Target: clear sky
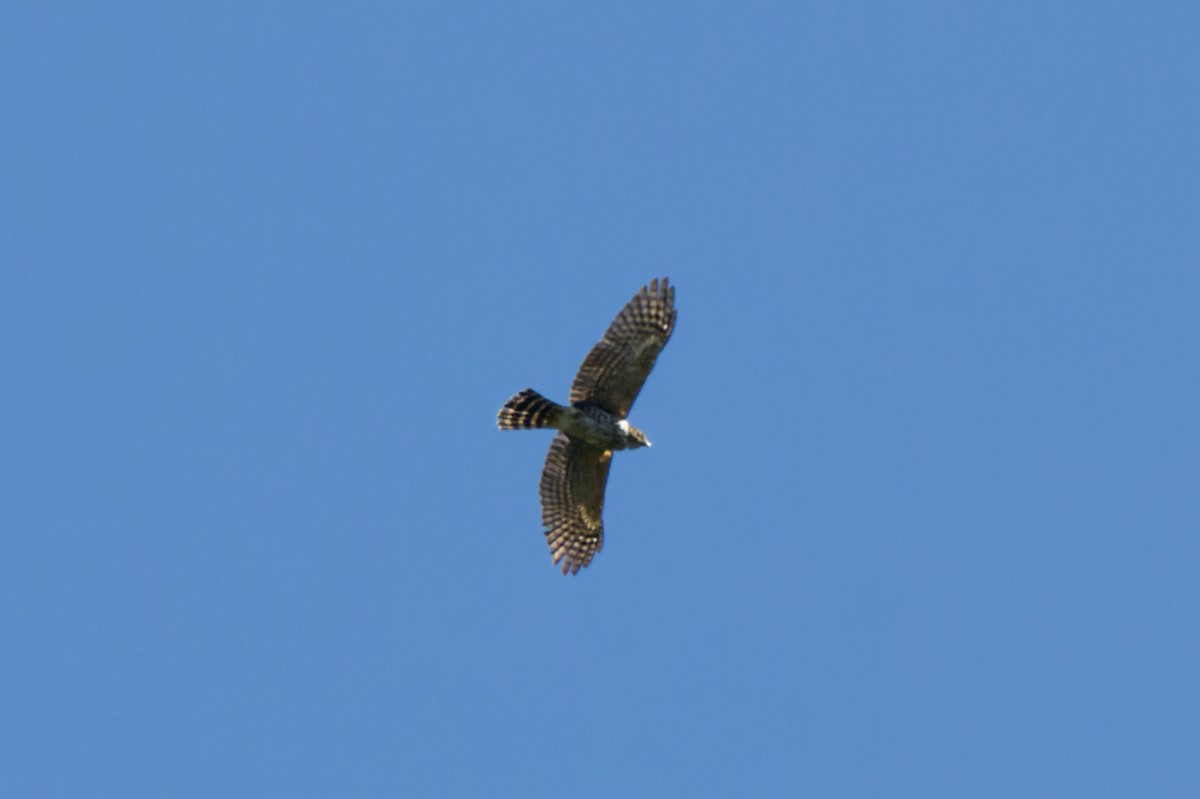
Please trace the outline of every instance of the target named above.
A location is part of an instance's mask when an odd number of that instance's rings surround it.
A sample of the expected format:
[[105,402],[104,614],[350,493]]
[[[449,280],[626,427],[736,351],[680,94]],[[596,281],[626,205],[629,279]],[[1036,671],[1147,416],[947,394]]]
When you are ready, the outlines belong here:
[[[0,787],[5,796],[1188,797],[1200,794],[1200,11],[1196,3],[472,3],[15,3],[0,12]],[[678,326],[630,417],[655,447],[616,455],[609,484],[606,547],[589,569],[565,578],[552,565],[540,524],[538,478],[550,433],[496,431],[498,406],[527,385],[564,401],[574,370],[624,302],[652,276],[677,284]]]

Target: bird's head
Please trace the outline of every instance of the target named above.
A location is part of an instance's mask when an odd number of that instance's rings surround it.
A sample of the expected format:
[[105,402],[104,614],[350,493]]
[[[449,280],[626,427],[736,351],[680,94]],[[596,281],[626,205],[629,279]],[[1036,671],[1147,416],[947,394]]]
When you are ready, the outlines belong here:
[[650,447],[651,443],[647,438],[644,433],[624,420],[621,420],[618,425],[625,435],[627,442],[627,448]]

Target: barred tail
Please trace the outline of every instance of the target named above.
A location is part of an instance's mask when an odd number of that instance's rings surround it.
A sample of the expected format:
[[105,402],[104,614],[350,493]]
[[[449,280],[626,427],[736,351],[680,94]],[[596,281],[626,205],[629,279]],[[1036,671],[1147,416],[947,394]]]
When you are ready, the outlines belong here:
[[498,425],[501,430],[544,428],[553,427],[561,412],[560,406],[531,389],[526,389],[508,400],[498,413]]

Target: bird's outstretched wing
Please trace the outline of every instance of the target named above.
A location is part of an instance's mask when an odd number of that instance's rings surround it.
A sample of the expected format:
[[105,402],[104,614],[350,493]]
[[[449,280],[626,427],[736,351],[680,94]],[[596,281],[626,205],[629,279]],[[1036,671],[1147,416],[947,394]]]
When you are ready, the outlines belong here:
[[675,322],[674,287],[665,278],[653,280],[636,294],[616,317],[599,343],[591,350],[577,373],[570,392],[570,402],[595,404],[620,418],[625,418],[673,330]]
[[568,436],[560,432],[555,437],[548,452],[540,484],[543,524],[555,564],[561,560],[563,573],[576,573],[581,568],[588,565],[603,543],[602,513],[605,489],[612,453]]

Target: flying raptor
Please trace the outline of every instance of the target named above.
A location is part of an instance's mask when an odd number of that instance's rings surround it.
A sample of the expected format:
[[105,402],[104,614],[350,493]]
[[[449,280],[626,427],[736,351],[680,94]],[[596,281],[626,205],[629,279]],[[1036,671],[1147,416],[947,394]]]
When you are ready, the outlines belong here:
[[559,431],[550,445],[540,483],[543,522],[554,562],[561,562],[563,574],[574,573],[587,566],[603,545],[602,509],[612,451],[651,445],[642,432],[625,421],[631,407],[675,326],[674,288],[666,278],[652,280],[629,301],[585,359],[574,380],[567,405],[560,405],[527,388],[507,401],[497,415],[500,430],[553,428]]

